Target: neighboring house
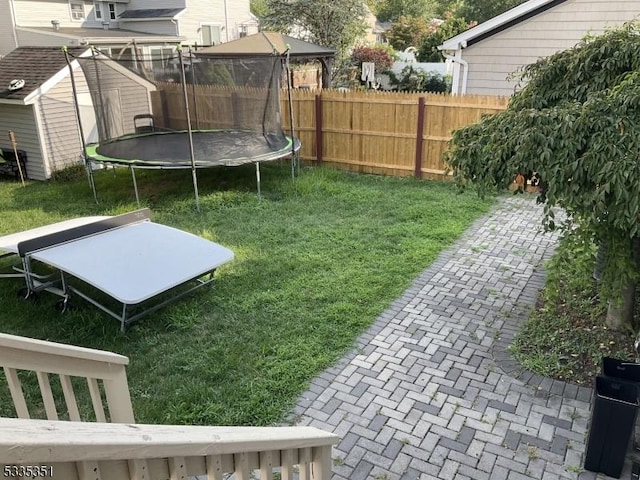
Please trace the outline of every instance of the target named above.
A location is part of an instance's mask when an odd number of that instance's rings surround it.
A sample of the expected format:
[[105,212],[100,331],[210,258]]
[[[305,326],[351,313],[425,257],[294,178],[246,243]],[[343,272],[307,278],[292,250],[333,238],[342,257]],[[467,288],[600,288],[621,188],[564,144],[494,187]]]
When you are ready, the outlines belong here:
[[[28,178],[39,180],[48,179],[57,170],[82,161],[82,144],[74,100],[69,67],[62,51],[57,47],[19,47],[0,60],[0,148],[11,148],[7,131],[14,132],[19,149],[25,151],[27,156],[26,170]],[[123,123],[116,126],[124,133],[134,131],[133,118],[134,113],[151,112],[150,92],[155,89],[154,85],[111,60],[105,60],[108,64],[107,72],[101,79],[103,88],[109,91],[110,107],[119,109],[122,113]],[[70,62],[73,69],[84,136],[87,143],[97,141],[96,116],[86,82],[78,61],[72,58],[91,56],[91,50],[85,47],[74,47],[69,49]],[[15,79],[23,79],[25,83],[22,89],[15,91],[8,90],[9,83]]]
[[366,26],[366,30],[364,39],[366,43],[372,44],[379,43],[385,44],[389,42],[386,37],[386,32],[391,26],[391,22],[380,22],[375,15],[365,3],[366,15],[364,19]]
[[452,88],[453,94],[512,95],[519,79],[509,77],[522,67],[554,53],[575,46],[585,35],[602,33],[606,28],[617,26],[635,19],[640,12],[640,0],[530,0],[510,10],[449,39],[438,47],[449,58],[454,61]]
[[93,45],[110,54],[135,53],[129,49],[134,45],[141,48],[143,54],[159,61],[169,57],[178,43],[193,45],[211,45],[232,40],[258,31],[258,22],[250,12],[249,0],[124,0],[102,1],[74,0],[0,0],[0,56],[5,55],[15,48],[22,46],[72,46]]

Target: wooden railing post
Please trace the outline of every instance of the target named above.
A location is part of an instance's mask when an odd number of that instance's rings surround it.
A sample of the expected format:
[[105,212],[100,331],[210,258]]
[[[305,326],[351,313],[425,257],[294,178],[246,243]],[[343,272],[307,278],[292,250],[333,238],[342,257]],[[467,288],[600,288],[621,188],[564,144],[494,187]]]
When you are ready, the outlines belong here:
[[323,125],[322,98],[320,93],[315,96],[315,113],[316,135],[316,158],[318,163],[321,163],[323,159],[323,139],[322,135]]
[[415,167],[414,174],[416,178],[421,178],[422,162],[423,140],[424,128],[425,106],[425,98],[420,96],[418,103],[417,129],[416,140]]

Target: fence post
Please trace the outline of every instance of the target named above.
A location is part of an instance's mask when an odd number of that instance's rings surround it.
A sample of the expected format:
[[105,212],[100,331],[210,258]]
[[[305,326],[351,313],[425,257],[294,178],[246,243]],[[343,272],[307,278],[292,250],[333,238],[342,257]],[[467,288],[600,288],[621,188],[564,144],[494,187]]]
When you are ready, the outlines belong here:
[[316,134],[316,158],[318,163],[321,163],[323,160],[323,137],[322,139],[323,122],[322,101],[321,94],[317,94],[315,97],[315,112]]
[[423,138],[424,127],[425,105],[425,98],[420,96],[418,104],[417,132],[416,139],[416,143],[415,166],[414,174],[416,178],[421,178],[422,160]]

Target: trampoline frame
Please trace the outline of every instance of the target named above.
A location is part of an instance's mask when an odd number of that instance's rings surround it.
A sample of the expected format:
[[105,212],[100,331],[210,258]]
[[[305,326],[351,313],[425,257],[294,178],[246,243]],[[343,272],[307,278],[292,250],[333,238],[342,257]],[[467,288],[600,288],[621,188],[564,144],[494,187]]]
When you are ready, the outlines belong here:
[[[135,173],[135,169],[164,170],[175,170],[192,168],[191,162],[150,162],[139,159],[127,159],[106,156],[98,153],[98,149],[102,144],[88,144],[85,149],[86,153],[86,161],[93,165],[106,165],[116,167],[126,167],[130,169],[137,204],[140,205],[139,195]],[[236,157],[232,159],[219,159],[214,161],[198,160],[194,158],[195,168],[209,168],[219,166],[238,166],[252,163],[256,164],[256,172],[257,194],[261,199],[261,183],[260,166],[261,162],[278,160],[290,156],[292,151],[298,152],[301,146],[298,140],[285,135],[287,143],[283,148],[273,151],[271,155],[266,154],[258,157]],[[111,141],[116,142],[143,137],[163,135],[183,135],[188,134],[187,130],[175,131],[157,132],[125,135]],[[214,130],[193,130],[192,133],[217,133],[239,131],[232,129],[218,129]]]

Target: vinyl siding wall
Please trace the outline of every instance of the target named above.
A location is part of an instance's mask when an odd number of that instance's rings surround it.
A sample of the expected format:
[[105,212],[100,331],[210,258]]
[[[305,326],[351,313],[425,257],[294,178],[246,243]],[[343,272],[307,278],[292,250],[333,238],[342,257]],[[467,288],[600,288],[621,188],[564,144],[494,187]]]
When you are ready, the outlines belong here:
[[[249,0],[226,0],[228,17],[225,25],[225,17],[224,0],[189,0],[187,3],[187,9],[179,18],[179,34],[187,38],[186,43],[202,45],[202,38],[200,28],[202,24],[217,24],[225,28],[221,33],[221,38],[222,42],[234,40],[239,38],[239,29],[241,24],[250,24],[248,34],[257,33],[257,25],[255,25],[250,13],[250,5]],[[225,31],[228,26],[229,32]]]
[[13,21],[10,5],[10,3],[6,1],[0,1],[0,56],[6,55],[16,47],[16,40],[14,36]]
[[570,0],[562,4],[462,50],[462,57],[469,65],[467,88],[467,94],[492,95],[512,95],[517,84],[517,78],[509,80],[507,77],[523,66],[561,50],[574,46],[588,33],[596,34],[601,33],[608,27],[615,26],[634,19],[640,12],[640,1]]
[[[45,170],[47,178],[55,171],[60,170],[70,165],[82,163],[82,148],[75,108],[70,77],[67,76],[42,96],[36,106],[40,123],[41,135],[45,157]],[[74,75],[76,80],[78,91],[88,91],[83,76],[77,72]]]
[[[16,23],[19,26],[51,26],[51,21],[56,20],[60,22],[60,27],[97,27],[101,26],[101,22],[95,20],[93,1],[84,1],[84,6],[85,21],[72,20],[71,15],[69,0],[14,0],[15,7]],[[73,0],[80,2],[81,0]]]
[[47,178],[42,158],[42,155],[34,113],[33,105],[20,105],[0,104],[0,145],[4,148],[11,148],[8,136],[8,131],[13,131],[15,135],[18,150],[24,150],[27,154],[26,174],[28,178],[39,180],[43,180]]

